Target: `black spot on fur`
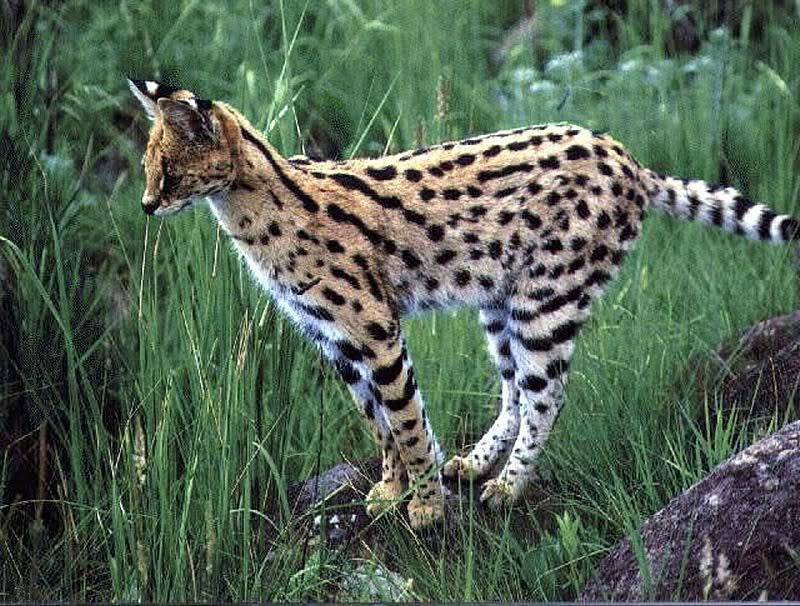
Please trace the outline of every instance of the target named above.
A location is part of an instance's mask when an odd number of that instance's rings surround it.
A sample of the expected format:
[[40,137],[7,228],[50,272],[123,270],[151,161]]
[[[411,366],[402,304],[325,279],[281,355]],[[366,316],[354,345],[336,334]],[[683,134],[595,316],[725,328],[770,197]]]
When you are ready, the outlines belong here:
[[586,159],[590,158],[590,153],[585,147],[578,145],[573,145],[566,149],[565,155],[567,159],[571,161]]
[[554,206],[560,203],[562,197],[559,193],[555,191],[550,191],[546,198],[546,203],[550,206]]
[[422,178],[422,174],[419,170],[413,169],[407,169],[404,171],[404,175],[407,180],[411,182],[419,182]]
[[508,187],[497,191],[493,194],[494,198],[499,199],[512,195],[517,191],[517,187]]
[[548,381],[536,375],[526,375],[519,383],[519,387],[524,390],[529,391],[540,392],[547,387]]
[[363,360],[363,354],[361,350],[348,341],[342,340],[337,342],[337,346],[342,355],[349,360],[356,362]]
[[345,303],[345,299],[342,295],[328,287],[322,288],[322,295],[327,299],[336,305],[342,305]]
[[365,326],[365,329],[372,339],[379,341],[384,341],[388,339],[389,333],[379,324],[375,322],[371,322]]
[[341,359],[337,359],[335,365],[338,375],[349,385],[357,384],[361,379],[359,372],[348,361]]
[[525,162],[518,164],[508,165],[496,170],[488,170],[479,172],[477,176],[478,181],[482,183],[494,179],[506,177],[518,172],[530,172],[533,168],[530,163]]
[[527,188],[530,194],[535,196],[536,195],[540,193],[543,189],[543,187],[537,182],[531,182],[528,186]]
[[542,247],[543,250],[550,252],[554,254],[559,252],[563,250],[563,245],[561,241],[556,238],[552,238],[546,242]]
[[327,249],[332,253],[336,254],[345,252],[344,247],[336,240],[331,239],[326,242]]
[[367,168],[366,172],[368,176],[376,180],[384,181],[394,179],[397,175],[397,169],[393,166],[390,165],[385,167],[379,168]]
[[469,271],[465,269],[461,269],[454,273],[454,279],[456,284],[460,287],[465,287],[470,283],[471,279],[471,275]]
[[531,213],[528,209],[524,209],[521,214],[521,216],[525,222],[528,229],[532,230],[536,230],[540,228],[543,223],[541,219],[537,214]]
[[490,290],[494,288],[494,280],[488,276],[483,275],[478,277],[478,282],[482,288],[486,290]]
[[427,231],[427,235],[430,240],[436,242],[440,241],[443,239],[445,231],[443,226],[438,224],[433,224],[428,227]]
[[782,238],[786,241],[800,240],[800,221],[794,218],[789,218],[784,220],[781,226],[781,230]]
[[539,166],[543,169],[558,169],[560,166],[560,162],[556,156],[550,156],[539,160]]
[[455,251],[447,249],[437,254],[434,259],[437,264],[441,265],[445,265],[452,261],[457,255]]
[[603,261],[608,255],[609,251],[606,245],[600,244],[593,250],[590,256],[590,262],[594,263],[598,263]]
[[513,220],[515,213],[511,211],[501,211],[498,215],[497,219],[497,223],[502,226],[505,226]]
[[342,280],[346,282],[353,288],[359,290],[361,289],[361,285],[357,278],[347,272],[341,268],[335,266],[331,266],[330,271],[333,276],[338,279]]
[[581,326],[580,322],[569,321],[555,328],[551,336],[553,343],[558,344],[570,341],[576,336]]
[[413,269],[417,268],[421,265],[421,261],[415,254],[410,251],[406,249],[401,252],[401,258],[404,263],[408,268]]

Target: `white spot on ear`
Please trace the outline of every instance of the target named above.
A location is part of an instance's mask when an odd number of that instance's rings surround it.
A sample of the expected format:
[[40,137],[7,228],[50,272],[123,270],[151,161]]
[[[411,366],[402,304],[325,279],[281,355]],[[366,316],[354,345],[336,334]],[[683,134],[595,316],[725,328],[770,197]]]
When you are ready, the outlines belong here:
[[186,100],[186,103],[191,107],[196,110],[198,109],[197,103],[195,99],[193,98]]
[[155,96],[157,93],[159,85],[156,82],[152,81],[146,81],[145,86],[146,84],[147,93],[152,96]]

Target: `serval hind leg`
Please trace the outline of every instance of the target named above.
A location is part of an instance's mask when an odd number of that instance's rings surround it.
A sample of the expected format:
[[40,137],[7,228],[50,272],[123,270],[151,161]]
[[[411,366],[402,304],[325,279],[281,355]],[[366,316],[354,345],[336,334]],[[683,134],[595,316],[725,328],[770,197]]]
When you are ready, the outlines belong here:
[[508,322],[508,309],[503,301],[494,306],[481,309],[480,314],[481,323],[485,331],[490,352],[501,375],[502,387],[502,400],[499,414],[490,428],[467,455],[454,457],[444,466],[443,475],[450,477],[472,478],[484,476],[500,463],[504,462],[516,438],[519,427],[519,391],[515,384],[515,371],[514,362],[511,352],[511,335]]
[[515,383],[520,395],[520,427],[509,458],[497,477],[486,483],[480,499],[493,507],[510,504],[520,497],[534,477],[534,464],[561,410],[564,387],[567,379],[567,369],[574,350],[574,339],[589,314],[590,297],[581,290],[559,291],[554,284],[545,288],[536,283],[512,298],[510,320],[512,334],[511,351],[515,366]]

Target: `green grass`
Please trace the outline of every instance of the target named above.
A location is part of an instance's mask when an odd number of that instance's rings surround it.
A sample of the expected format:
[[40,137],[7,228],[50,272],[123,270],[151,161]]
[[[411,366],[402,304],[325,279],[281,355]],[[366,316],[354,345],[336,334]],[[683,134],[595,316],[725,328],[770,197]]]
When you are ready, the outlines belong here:
[[[696,57],[665,58],[666,23],[648,0],[632,0],[615,42],[580,37],[594,22],[576,3],[538,3],[541,57],[521,45],[499,69],[486,58],[521,12],[521,3],[396,1],[104,3],[70,0],[53,9],[32,2],[18,30],[2,32],[0,248],[13,288],[0,299],[1,328],[0,375],[0,600],[44,599],[181,601],[332,598],[346,561],[340,554],[310,551],[264,517],[289,484],[343,460],[371,457],[376,453],[345,389],[259,293],[204,209],[165,222],[146,218],[138,208],[144,180],[138,162],[146,125],[127,92],[123,76],[174,77],[200,94],[236,104],[286,154],[299,153],[306,142],[339,155],[377,155],[420,144],[538,122],[567,120],[612,133],[645,164],[661,172],[729,182],[785,211],[800,213],[796,185],[800,39],[796,19],[773,8],[748,8],[734,32],[703,31],[704,46]],[[754,437],[729,420],[707,412],[717,394],[701,390],[695,369],[711,359],[715,346],[744,326],[797,307],[788,253],[654,216],[615,285],[599,304],[579,343],[567,392],[567,404],[541,461],[550,496],[543,513],[533,502],[508,517],[487,524],[467,509],[455,520],[455,542],[431,546],[395,522],[374,556],[413,581],[413,597],[422,600],[572,599],[577,595],[608,547],[636,530],[648,516]],[[491,421],[500,390],[472,311],[406,320],[410,348],[435,429],[449,454],[478,437]],[[45,483],[38,487],[39,443],[47,447]]]

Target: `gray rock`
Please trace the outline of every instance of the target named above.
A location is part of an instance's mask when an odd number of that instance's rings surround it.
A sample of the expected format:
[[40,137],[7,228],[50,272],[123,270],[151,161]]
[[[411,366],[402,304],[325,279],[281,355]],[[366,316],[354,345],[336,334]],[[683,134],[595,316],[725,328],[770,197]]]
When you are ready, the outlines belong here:
[[341,463],[326,471],[309,479],[289,486],[288,499],[293,513],[301,513],[311,509],[320,502],[324,500],[327,506],[344,505],[356,500],[362,500],[375,482],[380,479],[381,461],[378,457],[354,463]]
[[[330,547],[339,547],[351,544],[354,538],[371,523],[364,506],[366,494],[381,475],[381,458],[375,458],[362,461],[341,463],[307,480],[295,483],[288,488],[287,495],[290,512],[290,519],[284,521],[305,529],[310,532],[309,536],[315,544],[323,533]],[[271,518],[282,517],[276,512],[272,512]]]
[[643,558],[647,560],[650,582],[644,581],[636,554],[628,538],[619,543],[599,565],[596,576],[588,583],[580,599],[587,601],[607,600],[626,601],[652,599],[659,600],[757,600],[800,600],[800,422],[795,422],[739,453],[718,467],[707,477],[676,498],[646,522],[640,532]]
[[742,333],[737,340],[718,349],[718,358],[726,372],[720,387],[720,405],[725,412],[738,411],[747,417],[771,419],[776,412],[780,421],[788,411],[790,417],[797,418],[796,412],[800,403],[800,311],[794,313],[769,319],[754,325]]

